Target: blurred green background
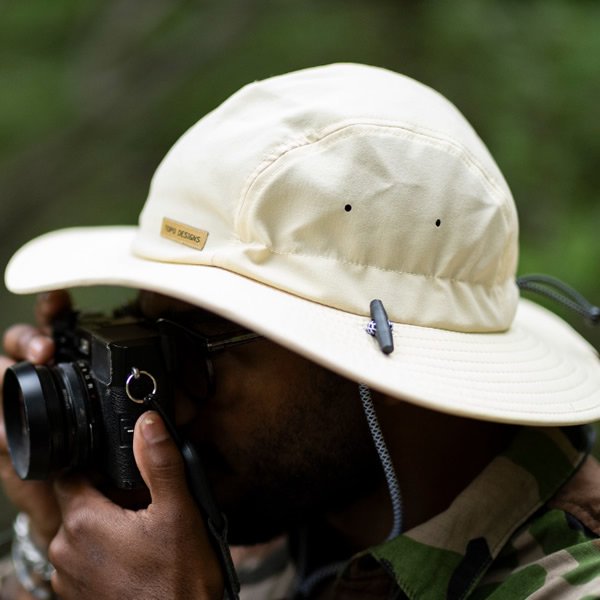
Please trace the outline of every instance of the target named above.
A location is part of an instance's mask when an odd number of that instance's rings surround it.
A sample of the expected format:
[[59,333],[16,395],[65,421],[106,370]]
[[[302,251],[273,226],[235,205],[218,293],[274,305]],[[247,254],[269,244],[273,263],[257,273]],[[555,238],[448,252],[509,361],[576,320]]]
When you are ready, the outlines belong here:
[[[0,262],[3,266],[14,251],[33,236],[54,228],[77,225],[135,223],[153,172],[165,152],[188,127],[245,83],[299,68],[338,61],[354,61],[383,66],[417,78],[442,92],[460,108],[492,151],[513,191],[521,218],[521,273],[547,271],[567,281],[600,303],[600,201],[600,3],[590,0],[463,0],[449,1],[317,0],[205,0],[200,2],[156,0],[0,0]],[[0,327],[30,317],[32,299],[14,297],[0,289]],[[87,305],[110,306],[120,293],[105,289],[77,293],[78,300]],[[566,317],[600,348],[600,332],[589,330],[567,313]]]

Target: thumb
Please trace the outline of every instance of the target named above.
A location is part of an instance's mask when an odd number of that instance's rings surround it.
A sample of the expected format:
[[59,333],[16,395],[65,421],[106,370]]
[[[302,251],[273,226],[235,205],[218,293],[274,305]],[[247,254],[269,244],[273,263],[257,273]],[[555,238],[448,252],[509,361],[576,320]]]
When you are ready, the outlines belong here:
[[173,508],[173,499],[179,497],[188,497],[187,486],[183,462],[180,452],[167,430],[163,421],[156,411],[148,411],[139,417],[135,427],[133,446],[135,459],[143,479],[149,489],[153,505]]

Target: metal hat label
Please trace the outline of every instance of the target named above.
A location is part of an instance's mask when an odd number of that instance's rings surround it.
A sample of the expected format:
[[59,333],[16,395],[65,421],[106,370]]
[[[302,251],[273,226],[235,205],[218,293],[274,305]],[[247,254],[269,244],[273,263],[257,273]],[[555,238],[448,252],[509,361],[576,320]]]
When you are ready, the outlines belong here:
[[208,236],[208,232],[164,217],[162,222],[161,233],[161,237],[165,238],[197,250],[202,250],[206,243]]

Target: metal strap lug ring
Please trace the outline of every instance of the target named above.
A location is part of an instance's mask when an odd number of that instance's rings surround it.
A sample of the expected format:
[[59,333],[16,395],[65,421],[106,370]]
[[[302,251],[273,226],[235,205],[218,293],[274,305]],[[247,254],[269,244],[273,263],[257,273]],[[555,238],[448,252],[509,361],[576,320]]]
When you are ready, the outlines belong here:
[[134,402],[140,404],[144,404],[145,398],[138,399],[134,397],[131,393],[130,388],[130,384],[132,379],[136,380],[143,376],[148,377],[151,381],[153,385],[153,389],[151,395],[156,394],[157,390],[157,384],[156,380],[149,372],[141,370],[133,366],[131,374],[128,377],[126,381],[125,390],[128,398]]

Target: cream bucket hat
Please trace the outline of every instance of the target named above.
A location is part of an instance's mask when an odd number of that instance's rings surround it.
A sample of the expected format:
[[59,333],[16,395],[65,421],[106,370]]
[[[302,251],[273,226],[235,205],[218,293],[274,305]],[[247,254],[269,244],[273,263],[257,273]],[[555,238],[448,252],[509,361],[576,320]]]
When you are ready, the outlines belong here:
[[[438,93],[412,79],[383,69],[351,64],[335,64],[296,72],[247,85],[191,128],[172,148],[156,171],[138,227],[104,227],[56,231],[30,242],[13,257],[6,271],[6,286],[15,293],[30,293],[60,288],[109,284],[152,290],[194,303],[238,322],[339,373],[400,399],[443,412],[495,421],[528,424],[573,424],[600,419],[600,362],[594,349],[557,316],[520,297],[514,278],[518,255],[518,219],[509,188],[486,147],[456,108]],[[370,321],[370,301],[380,298],[393,325],[394,351],[387,356],[366,329]]]

